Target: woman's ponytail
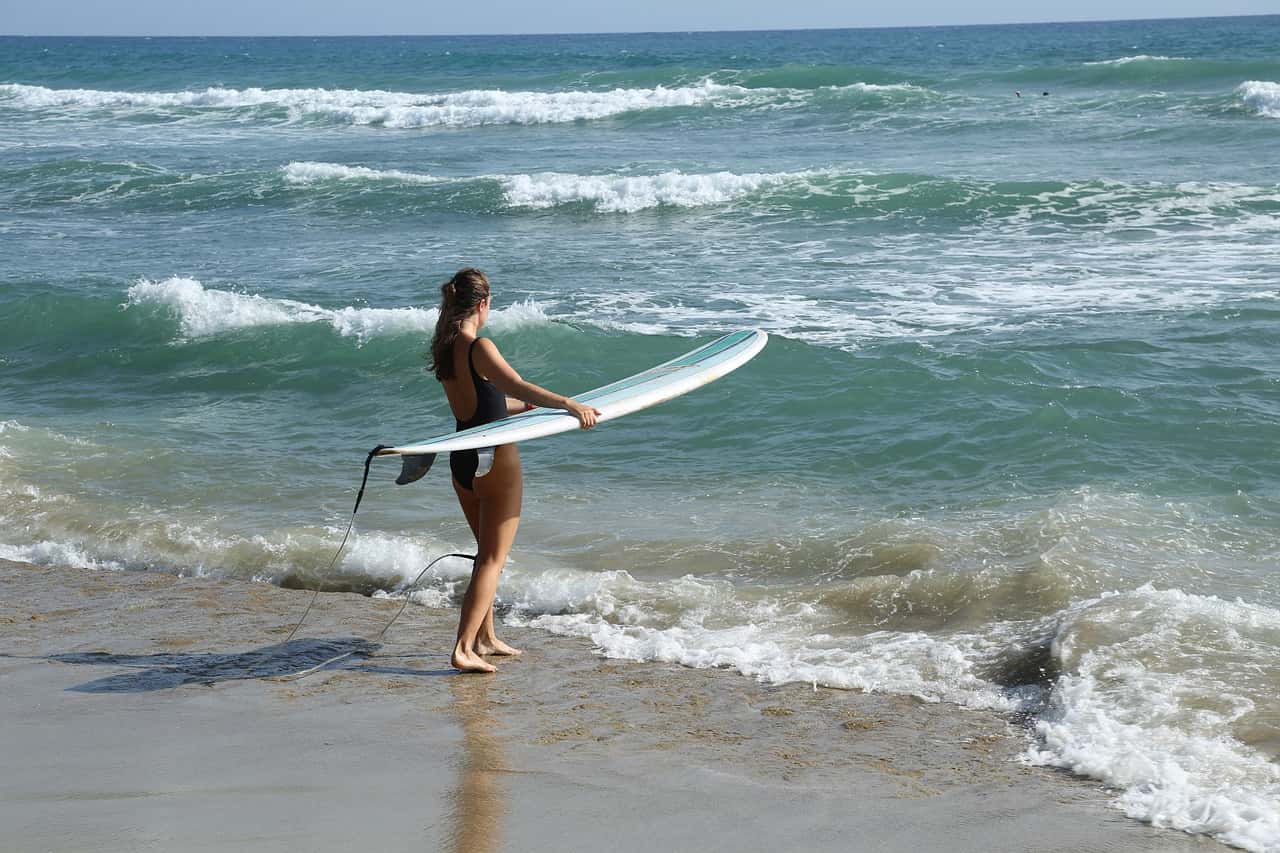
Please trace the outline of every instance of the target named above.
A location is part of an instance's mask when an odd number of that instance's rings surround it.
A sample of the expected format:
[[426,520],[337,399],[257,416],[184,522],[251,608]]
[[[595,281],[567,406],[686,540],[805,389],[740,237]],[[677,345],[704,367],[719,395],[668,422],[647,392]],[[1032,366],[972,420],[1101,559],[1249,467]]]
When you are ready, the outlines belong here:
[[430,369],[440,382],[454,377],[456,372],[453,360],[453,351],[462,323],[475,312],[490,293],[489,283],[483,272],[474,268],[467,268],[459,271],[441,286],[441,304],[431,347],[431,360]]

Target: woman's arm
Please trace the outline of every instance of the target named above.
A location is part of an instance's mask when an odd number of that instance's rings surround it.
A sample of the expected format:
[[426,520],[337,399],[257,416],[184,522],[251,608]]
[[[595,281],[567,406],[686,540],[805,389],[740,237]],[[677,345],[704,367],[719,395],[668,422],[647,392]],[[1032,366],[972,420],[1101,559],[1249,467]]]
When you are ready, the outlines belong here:
[[479,338],[472,353],[472,360],[478,371],[506,395],[533,405],[567,410],[578,418],[583,429],[588,429],[595,425],[600,412],[593,407],[582,404],[571,398],[556,394],[535,384],[525,381],[504,359],[493,342],[487,338]]
[[536,408],[535,406],[513,397],[506,397],[507,415],[509,416],[519,414]]

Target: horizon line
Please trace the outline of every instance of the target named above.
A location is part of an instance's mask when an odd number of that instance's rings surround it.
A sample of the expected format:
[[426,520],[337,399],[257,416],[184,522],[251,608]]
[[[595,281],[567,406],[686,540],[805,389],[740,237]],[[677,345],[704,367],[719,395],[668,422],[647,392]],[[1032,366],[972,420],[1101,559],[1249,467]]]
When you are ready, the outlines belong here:
[[871,30],[946,29],[1003,26],[1035,26],[1072,24],[1132,23],[1280,17],[1280,13],[1247,13],[1222,15],[1192,15],[1151,18],[1136,18],[1014,21],[901,25],[790,27],[699,29],[677,28],[673,29],[598,31],[480,32],[402,33],[258,33],[203,34],[185,33],[144,34],[110,33],[88,34],[15,33],[0,33],[0,38],[129,38],[145,39],[166,38],[200,39],[227,38],[467,38],[536,36],[590,36],[753,33]]

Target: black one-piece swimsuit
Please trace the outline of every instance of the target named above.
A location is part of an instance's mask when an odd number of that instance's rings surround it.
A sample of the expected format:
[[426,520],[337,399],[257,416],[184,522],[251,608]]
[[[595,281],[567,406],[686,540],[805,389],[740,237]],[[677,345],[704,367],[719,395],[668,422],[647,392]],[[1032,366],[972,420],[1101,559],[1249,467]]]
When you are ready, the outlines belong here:
[[[505,395],[492,383],[481,378],[474,368],[472,353],[479,338],[472,342],[468,350],[467,362],[475,392],[477,403],[473,416],[467,420],[456,420],[457,431],[473,428],[507,417],[507,405]],[[475,476],[479,466],[479,457],[477,449],[450,452],[449,462],[453,478],[467,490],[472,490]]]

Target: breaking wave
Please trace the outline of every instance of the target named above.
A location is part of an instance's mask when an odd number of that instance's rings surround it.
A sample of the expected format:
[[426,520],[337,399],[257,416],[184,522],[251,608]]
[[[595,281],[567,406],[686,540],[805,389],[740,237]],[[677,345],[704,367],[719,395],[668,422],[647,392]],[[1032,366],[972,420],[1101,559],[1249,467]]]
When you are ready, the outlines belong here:
[[[172,277],[160,281],[140,280],[129,288],[126,307],[150,306],[168,311],[178,320],[181,333],[185,338],[201,338],[250,327],[308,323],[326,323],[343,337],[354,337],[362,342],[377,336],[410,332],[428,334],[433,331],[438,314],[437,308],[373,308],[349,306],[333,309],[297,301],[209,288],[194,278]],[[496,329],[510,329],[551,322],[540,306],[531,301],[493,311],[490,321]]]
[[367,167],[305,161],[288,163],[281,169],[286,183],[303,185],[321,181],[387,181],[408,184],[436,184],[449,180],[428,175],[397,170],[380,170]]
[[1135,63],[1147,63],[1170,62],[1191,61],[1185,57],[1173,57],[1158,55],[1152,55],[1140,54],[1105,60],[1085,62],[1084,65],[1091,66],[1122,65],[1127,65]]
[[197,91],[153,92],[108,91],[88,89],[61,89],[19,84],[0,84],[0,107],[38,110],[195,111],[253,109],[277,110],[288,120],[318,118],[358,125],[375,125],[390,128],[463,127],[505,124],[523,125],[594,120],[636,111],[697,106],[724,100],[742,100],[752,92],[742,87],[719,84],[706,80],[698,84],[672,87],[618,88],[606,91],[530,91],[474,90],[446,93],[413,93],[381,90],[224,88],[213,87]]
[[1259,115],[1271,118],[1280,118],[1280,83],[1267,81],[1246,81],[1238,87],[1237,92],[1244,104],[1255,111]]
[[501,177],[507,203],[514,207],[541,209],[574,204],[589,204],[599,211],[628,213],[662,206],[693,207],[720,204],[735,200],[764,188],[781,185],[804,177],[806,173],[759,173],[737,174],[725,171],[705,174],[687,174],[676,170],[655,175],[580,175],[553,173]]

